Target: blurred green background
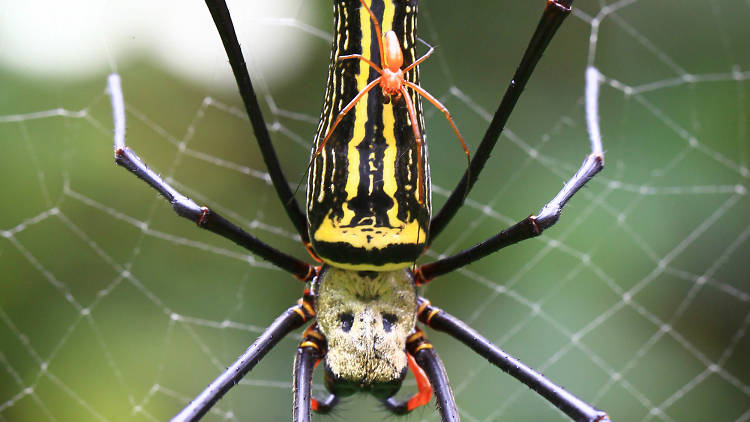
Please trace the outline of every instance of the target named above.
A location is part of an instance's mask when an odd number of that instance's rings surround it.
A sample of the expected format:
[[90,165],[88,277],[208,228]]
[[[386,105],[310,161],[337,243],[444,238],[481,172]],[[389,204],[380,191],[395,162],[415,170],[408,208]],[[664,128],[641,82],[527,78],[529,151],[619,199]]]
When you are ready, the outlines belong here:
[[[747,197],[749,150],[750,5],[742,1],[652,1],[578,1],[538,68],[467,205],[430,250],[425,260],[456,252],[539,210],[577,169],[588,150],[583,96],[585,67],[590,60],[605,77],[599,97],[606,169],[572,200],[557,225],[539,238],[506,250],[428,285],[422,293],[528,364],[620,421],[750,421],[750,202]],[[278,248],[307,259],[274,193],[263,177],[264,167],[236,91],[215,81],[227,77],[221,45],[216,41],[217,61],[204,69],[205,81],[195,83],[164,68],[159,59],[136,48],[108,57],[100,71],[42,77],[21,65],[0,67],[0,123],[2,198],[0,236],[0,421],[166,420],[180,409],[255,339],[260,331],[300,296],[303,287],[296,280],[173,214],[168,204],[129,173],[113,166],[111,109],[105,91],[106,75],[115,69],[121,74],[128,111],[128,142],[149,165],[198,202],[207,204]],[[423,86],[446,103],[472,150],[476,147],[538,19],[544,2],[441,2],[425,0],[420,4],[420,36],[438,49],[421,68]],[[280,77],[250,61],[272,135],[291,183],[304,172],[322,98],[330,45],[309,29],[331,33],[331,10],[327,0],[292,1],[295,21],[260,20],[260,27],[286,32],[300,48],[275,52],[293,72]],[[443,334],[428,332],[447,368],[463,420],[565,420],[564,416],[529,390]],[[291,412],[291,368],[298,332],[283,340],[204,420],[289,420]],[[442,115],[425,103],[435,203],[439,207],[466,165],[459,147]],[[389,417],[373,398],[362,395],[344,401],[333,415],[315,420],[381,420]],[[404,420],[440,420],[433,406],[424,407]],[[96,12],[117,21],[113,3],[102,3]],[[145,11],[157,25],[171,10]],[[135,24],[124,37],[144,43]],[[69,5],[89,14],[87,3]],[[6,8],[2,21],[17,19]],[[409,379],[402,395],[415,389]]]

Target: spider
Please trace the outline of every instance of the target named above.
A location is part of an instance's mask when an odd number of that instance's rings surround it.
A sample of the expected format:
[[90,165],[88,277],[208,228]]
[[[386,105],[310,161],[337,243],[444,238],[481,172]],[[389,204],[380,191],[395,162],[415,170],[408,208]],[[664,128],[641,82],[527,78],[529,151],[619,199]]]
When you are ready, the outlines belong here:
[[[281,314],[243,354],[172,420],[189,421],[198,420],[289,332],[309,323],[296,352],[294,365],[293,420],[309,422],[312,411],[330,412],[342,398],[360,391],[370,392],[395,414],[405,414],[429,402],[434,392],[442,421],[459,421],[457,407],[442,362],[416,321],[436,330],[444,331],[540,394],[573,420],[609,421],[607,414],[592,407],[501,350],[470,327],[417,294],[416,287],[513,244],[538,235],[557,221],[566,202],[603,167],[603,155],[596,151],[587,156],[579,170],[541,211],[524,219],[471,248],[416,268],[412,265],[454,216],[478,177],[531,73],[560,24],[569,13],[572,0],[548,0],[540,21],[517,70],[468,169],[436,216],[431,219],[430,182],[419,93],[443,111],[463,145],[463,141],[447,110],[419,86],[417,65],[433,51],[416,60],[415,40],[417,0],[334,0],[334,35],[324,106],[311,154],[305,212],[300,207],[281,168],[265,124],[226,5],[224,0],[206,0],[226,51],[258,143],[276,192],[309,253],[320,265],[312,265],[280,251],[256,238],[205,206],[199,206],[161,179],[125,143],[125,114],[119,75],[110,75],[108,85],[113,107],[115,162],[138,176],[165,197],[178,215],[196,222],[198,226],[231,240],[309,284],[299,301]],[[311,396],[312,372],[322,362],[329,395],[320,401]],[[417,378],[417,392],[404,402],[394,398],[408,370]],[[400,73],[400,86],[373,89],[386,72]],[[386,31],[384,50],[380,27]]]

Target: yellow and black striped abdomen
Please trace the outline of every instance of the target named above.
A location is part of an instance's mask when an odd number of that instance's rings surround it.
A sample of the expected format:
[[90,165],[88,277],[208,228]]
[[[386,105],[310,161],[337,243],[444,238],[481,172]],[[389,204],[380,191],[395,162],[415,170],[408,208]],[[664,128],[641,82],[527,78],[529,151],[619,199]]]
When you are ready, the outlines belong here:
[[[332,134],[321,153],[313,160],[308,180],[307,205],[308,226],[313,249],[325,261],[334,266],[349,269],[383,271],[408,266],[422,253],[427,236],[431,211],[430,182],[426,143],[423,152],[424,189],[425,198],[422,204],[419,200],[417,148],[405,102],[402,98],[387,105],[380,87],[375,87],[350,110]],[[336,60],[340,55],[361,54],[381,66],[377,35],[369,15],[358,0],[335,0],[335,27],[325,101],[313,148],[314,153],[338,114],[371,81],[380,75],[362,60]],[[415,60],[416,0],[365,0],[382,26],[383,33],[392,30],[396,33],[404,53],[404,67]],[[410,93],[416,109],[420,132],[424,135],[421,104],[415,93]],[[418,84],[418,70],[414,69],[405,75],[405,79]]]

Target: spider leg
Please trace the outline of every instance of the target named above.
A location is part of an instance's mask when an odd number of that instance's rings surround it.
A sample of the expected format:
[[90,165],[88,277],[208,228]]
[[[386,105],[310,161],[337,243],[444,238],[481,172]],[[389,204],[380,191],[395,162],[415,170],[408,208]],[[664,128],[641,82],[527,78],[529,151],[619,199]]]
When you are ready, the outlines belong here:
[[425,371],[433,388],[436,397],[437,407],[443,422],[448,422],[459,421],[458,411],[445,369],[437,353],[433,348],[421,350],[417,352],[415,358],[420,367]]
[[556,223],[560,216],[564,206],[572,196],[603,168],[603,157],[599,151],[588,155],[575,175],[565,184],[560,192],[548,203],[541,209],[538,215],[532,215],[504,230],[492,237],[470,248],[451,256],[421,266],[416,270],[415,278],[418,284],[423,284],[438,276],[452,271],[480,259],[501,249],[526,239],[540,235],[543,231]]
[[349,59],[357,59],[361,60],[365,62],[379,73],[382,74],[382,69],[373,62],[360,54],[353,54],[349,55],[343,55],[338,57],[336,60],[341,61]]
[[428,45],[430,44],[424,43],[429,46],[429,50],[421,57],[417,60],[402,70],[404,74],[412,69],[421,63],[429,57],[434,51],[434,47],[430,46]]
[[310,422],[312,410],[311,401],[312,376],[315,364],[321,357],[319,350],[312,346],[304,345],[304,341],[298,348],[296,353],[294,362],[293,403],[293,422]]
[[311,418],[311,410],[321,413],[330,412],[338,403],[338,397],[331,393],[325,400],[319,401],[312,397],[312,377],[314,370],[326,352],[327,343],[324,336],[318,331],[317,326],[313,325],[308,328],[303,335],[303,340],[298,347],[295,357],[293,375],[293,421],[298,422],[309,422]]
[[315,159],[322,151],[328,140],[344,116],[355,106],[358,101],[380,82],[381,78],[380,76],[372,81],[350,101],[345,108],[340,111],[331,127],[328,131],[322,142],[321,142],[311,160],[311,165],[313,159]]
[[313,298],[306,292],[304,297],[298,301],[297,305],[291,307],[283,313],[266,329],[244,353],[178,414],[170,422],[178,422],[197,421],[230,389],[235,385],[287,334],[312,319],[315,315],[312,305]]
[[411,82],[404,80],[404,84],[405,84],[414,90],[420,95],[424,97],[443,113],[453,129],[461,144],[467,159],[467,172],[470,172],[471,161],[470,157],[470,153],[457,127],[454,122],[448,109],[439,101],[428,92],[419,86]]
[[314,412],[323,414],[328,413],[337,405],[339,401],[339,397],[334,394],[330,393],[325,399],[321,401],[314,398],[311,399],[312,409]]
[[402,84],[401,90],[401,94],[406,104],[415,140],[417,147],[418,178],[417,179],[419,204],[423,204],[425,200],[423,177],[423,169],[424,165],[422,156],[423,146],[423,139],[419,130],[419,122],[417,119],[414,105],[408,92]]
[[310,244],[306,221],[306,217],[299,205],[282,170],[259,105],[252,84],[227,6],[224,0],[205,0],[221,38],[231,66],[257,141],[272,182],[288,216],[294,225],[304,244]]
[[[400,415],[406,414],[419,407],[427,404],[431,399],[433,392],[428,376],[422,368],[416,361],[415,357],[409,352],[407,352],[408,364],[409,368],[415,376],[418,390],[412,397],[406,400],[400,401],[393,396],[383,401],[383,403],[390,412]],[[423,335],[419,329],[416,334]]]
[[175,212],[180,216],[195,222],[198,226],[228,239],[304,281],[310,280],[315,273],[315,268],[305,262],[284,253],[261,241],[208,208],[200,206],[167,183],[155,172],[146,165],[135,152],[125,145],[125,110],[119,75],[113,74],[108,77],[108,88],[111,98],[115,126],[114,147],[116,163],[124,167],[151,186],[170,202]]
[[407,340],[407,354],[409,366],[417,380],[418,392],[408,400],[399,401],[392,397],[383,402],[390,411],[395,414],[406,414],[418,407],[428,403],[434,390],[438,409],[443,422],[459,421],[457,406],[443,365],[432,345],[426,338],[423,332],[417,328]]
[[374,14],[364,1],[364,0],[359,1],[366,10],[370,16],[372,22],[375,27],[379,47],[380,61],[381,65],[385,66],[384,56],[383,39],[380,25],[377,19]]
[[523,57],[478,148],[466,172],[451,193],[447,201],[431,221],[429,232],[428,245],[438,236],[460,208],[469,192],[478,178],[496,143],[515,105],[541,56],[565,17],[570,13],[570,5],[573,0],[548,0],[540,21],[527,47]]
[[418,300],[418,320],[436,330],[444,332],[452,336],[466,345],[493,364],[517,379],[542,396],[573,420],[578,421],[600,422],[611,421],[606,413],[591,406],[505,352],[458,319],[438,308],[431,305],[429,301],[421,297]]

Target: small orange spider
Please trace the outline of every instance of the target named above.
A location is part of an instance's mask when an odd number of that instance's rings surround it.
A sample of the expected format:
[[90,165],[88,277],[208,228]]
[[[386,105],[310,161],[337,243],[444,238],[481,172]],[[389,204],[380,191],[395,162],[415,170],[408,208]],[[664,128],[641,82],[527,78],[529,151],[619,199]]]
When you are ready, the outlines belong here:
[[453,121],[449,111],[444,105],[420,86],[405,79],[404,74],[418,65],[430,56],[435,49],[431,45],[429,51],[420,58],[402,70],[403,60],[403,53],[395,31],[389,31],[381,37],[381,28],[374,14],[364,2],[364,0],[360,0],[361,4],[368,12],[375,27],[379,46],[380,63],[386,65],[382,68],[361,54],[355,54],[339,56],[337,60],[357,59],[365,62],[380,74],[352,99],[339,113],[312,158],[315,159],[322,151],[333,132],[344,116],[372,89],[379,84],[385,98],[385,103],[398,101],[401,97],[405,100],[415,140],[418,146],[418,189],[419,203],[424,204],[423,172],[423,159],[422,155],[423,141],[418,125],[414,105],[406,87],[410,88],[424,97],[443,113],[453,129],[462,146],[467,158],[467,166],[470,165],[470,153],[458,129]]

